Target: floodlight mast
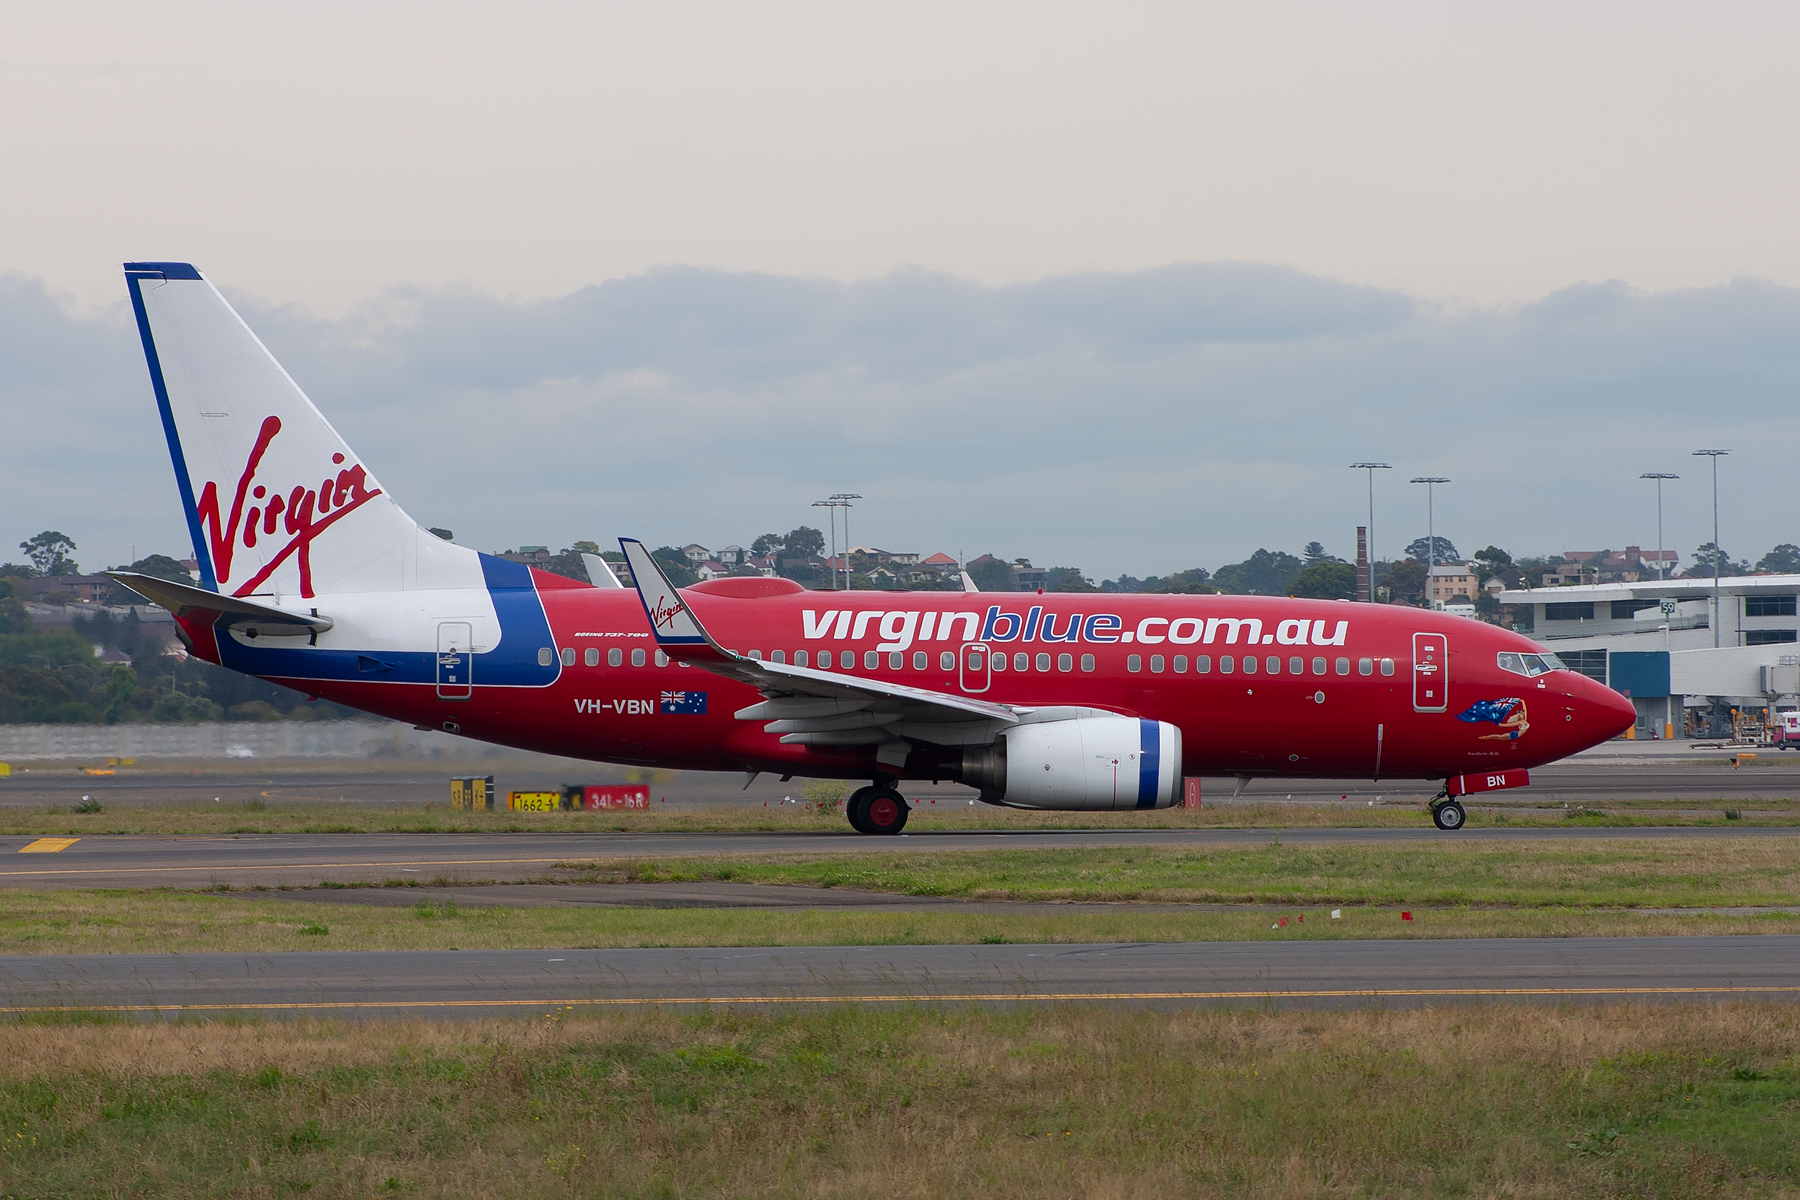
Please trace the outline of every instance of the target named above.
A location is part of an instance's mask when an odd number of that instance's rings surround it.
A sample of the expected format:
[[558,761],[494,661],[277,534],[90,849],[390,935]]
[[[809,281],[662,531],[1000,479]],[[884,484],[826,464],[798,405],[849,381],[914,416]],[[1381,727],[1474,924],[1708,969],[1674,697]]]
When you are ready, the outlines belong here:
[[1680,479],[1678,474],[1659,472],[1642,473],[1638,478],[1655,480],[1657,485],[1658,541],[1658,564],[1659,582],[1664,581],[1664,548],[1663,529],[1662,484],[1664,480]]
[[836,515],[835,510],[838,506],[833,500],[823,500],[811,503],[813,507],[827,507],[830,532],[831,557],[828,561],[828,569],[830,577],[830,590],[837,590],[837,574],[834,562],[836,555]]
[[1432,595],[1435,563],[1434,491],[1435,485],[1451,482],[1448,477],[1415,477],[1409,481],[1414,484],[1424,483],[1428,489],[1428,567],[1426,585],[1428,607],[1435,607]]
[[1722,567],[1722,551],[1720,544],[1717,464],[1720,457],[1729,455],[1732,451],[1725,449],[1704,449],[1693,452],[1693,456],[1705,456],[1711,459],[1712,471],[1714,522],[1714,587],[1712,621],[1715,649],[1721,646],[1720,633],[1721,602],[1720,595],[1720,575]]
[[1369,509],[1368,530],[1365,541],[1368,564],[1368,598],[1372,603],[1375,597],[1374,572],[1376,558],[1373,536],[1374,525],[1373,518],[1373,469],[1393,469],[1389,464],[1376,462],[1358,462],[1350,465],[1352,469],[1365,469],[1368,474],[1368,505]]
[[845,541],[844,586],[846,591],[851,589],[850,551],[851,545],[848,533],[848,510],[851,501],[863,498],[860,494],[840,493],[832,495],[829,499],[844,509],[843,520]]

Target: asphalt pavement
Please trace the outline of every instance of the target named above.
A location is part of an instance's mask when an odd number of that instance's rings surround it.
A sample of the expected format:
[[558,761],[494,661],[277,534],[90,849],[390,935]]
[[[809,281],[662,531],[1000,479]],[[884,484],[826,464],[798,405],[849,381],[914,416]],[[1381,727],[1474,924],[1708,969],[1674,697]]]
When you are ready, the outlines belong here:
[[686,1006],[748,1006],[847,1003],[1090,1003],[1328,1008],[1378,1008],[1467,1003],[1664,1001],[1800,997],[1800,936],[1511,939],[1062,945],[1000,945],[492,951],[330,952],[255,954],[0,956],[0,1012],[16,1015],[47,1011],[107,1009],[147,1017],[231,1011],[266,1014],[481,1016],[657,1003]]
[[1469,828],[1449,834],[1423,824],[1418,828],[1044,830],[1015,832],[921,832],[894,837],[872,837],[846,832],[790,833],[530,833],[94,836],[68,838],[0,837],[0,887],[307,887],[323,883],[516,881],[565,877],[582,863],[695,856],[1149,847],[1260,846],[1278,838],[1285,845],[1449,842],[1728,838],[1800,838],[1800,827],[1769,826],[1522,828]]

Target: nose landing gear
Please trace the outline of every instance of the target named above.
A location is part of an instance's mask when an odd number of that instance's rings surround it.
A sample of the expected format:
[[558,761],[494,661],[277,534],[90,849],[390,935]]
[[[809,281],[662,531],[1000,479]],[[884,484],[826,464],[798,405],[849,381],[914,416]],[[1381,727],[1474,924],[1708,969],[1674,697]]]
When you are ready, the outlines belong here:
[[872,786],[860,788],[851,795],[846,805],[846,814],[852,827],[860,833],[894,835],[902,831],[909,815],[909,806],[901,793],[885,780],[880,780]]

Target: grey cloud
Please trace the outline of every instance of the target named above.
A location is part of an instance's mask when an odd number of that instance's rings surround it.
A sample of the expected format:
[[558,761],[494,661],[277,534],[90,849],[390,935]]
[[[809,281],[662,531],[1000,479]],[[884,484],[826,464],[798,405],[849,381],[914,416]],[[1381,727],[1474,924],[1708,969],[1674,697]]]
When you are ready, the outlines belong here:
[[[1728,467],[1726,546],[1751,556],[1798,533],[1781,487],[1798,429],[1791,399],[1800,380],[1800,291],[1753,281],[1649,296],[1617,283],[1579,284],[1517,309],[1445,312],[1391,291],[1343,284],[1272,266],[1222,263],[1053,279],[998,289],[918,271],[850,284],[678,268],[607,282],[552,300],[516,304],[468,291],[397,289],[337,322],[235,296],[247,320],[415,515],[481,547],[634,533],[657,540],[739,541],[813,517],[808,501],[845,487],[865,493],[856,538],[906,548],[1004,552],[1141,574],[1238,559],[1259,544],[1292,549],[1315,536],[1345,554],[1365,495],[1347,462],[1374,455],[1400,467],[1383,485],[1376,523],[1389,549],[1423,532],[1422,498],[1403,484],[1409,473],[1448,473],[1458,482],[1439,493],[1439,531],[1457,540],[1536,552],[1654,540],[1636,473],[1684,467],[1688,450],[1710,443],[1740,448]],[[45,526],[99,523],[84,539],[180,545],[181,526],[132,329],[121,313],[77,319],[27,280],[0,285],[0,397],[23,428],[49,445],[98,447],[50,469],[14,439],[1,450],[10,543]],[[1671,543],[1689,548],[1700,539],[1699,487],[1671,492]]]

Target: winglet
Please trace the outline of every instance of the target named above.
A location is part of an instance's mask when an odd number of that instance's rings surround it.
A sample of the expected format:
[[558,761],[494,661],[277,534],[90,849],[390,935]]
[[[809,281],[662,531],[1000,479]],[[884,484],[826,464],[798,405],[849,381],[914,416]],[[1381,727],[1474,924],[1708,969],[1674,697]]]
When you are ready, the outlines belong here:
[[649,619],[653,634],[659,646],[718,646],[707,634],[654,558],[641,542],[635,539],[620,538],[620,545],[630,569],[634,584]]

